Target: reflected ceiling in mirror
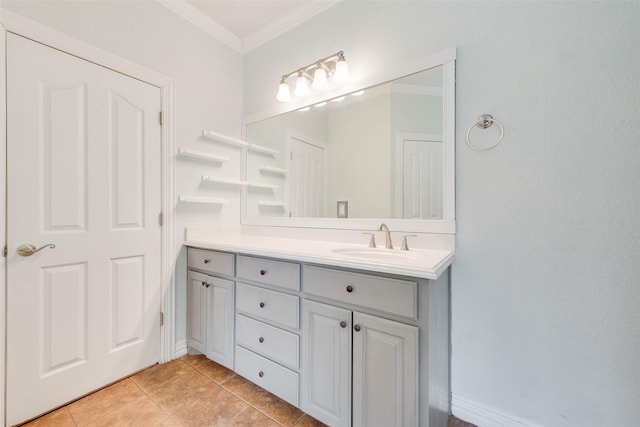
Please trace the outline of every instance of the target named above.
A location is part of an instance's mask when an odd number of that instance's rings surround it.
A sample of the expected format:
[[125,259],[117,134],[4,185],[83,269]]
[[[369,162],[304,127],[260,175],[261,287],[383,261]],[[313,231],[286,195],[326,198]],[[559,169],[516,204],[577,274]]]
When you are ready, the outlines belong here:
[[362,219],[402,221],[401,229],[409,231],[423,231],[425,223],[440,224],[445,232],[453,231],[453,62],[436,66],[307,107],[246,124],[246,141],[270,149],[265,151],[248,150],[246,169],[247,181],[257,184],[247,187],[243,223],[259,225],[284,225],[353,228],[367,228]]

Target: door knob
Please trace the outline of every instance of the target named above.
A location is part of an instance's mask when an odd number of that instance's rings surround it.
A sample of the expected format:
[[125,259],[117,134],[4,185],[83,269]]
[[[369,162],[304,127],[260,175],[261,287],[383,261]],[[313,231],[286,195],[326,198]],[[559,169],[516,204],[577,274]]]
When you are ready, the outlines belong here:
[[37,252],[38,252],[48,247],[52,249],[56,247],[55,244],[47,244],[39,248],[37,248],[33,245],[29,244],[21,244],[17,249],[18,254],[22,256],[30,256]]

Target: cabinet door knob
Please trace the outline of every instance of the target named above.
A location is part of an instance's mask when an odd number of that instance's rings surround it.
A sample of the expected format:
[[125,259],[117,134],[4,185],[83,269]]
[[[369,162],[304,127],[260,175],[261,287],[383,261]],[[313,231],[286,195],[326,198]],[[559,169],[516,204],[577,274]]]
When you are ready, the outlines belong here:
[[263,276],[267,273],[267,271],[263,269],[261,270],[260,271],[260,275]]
[[347,324],[345,321],[341,321],[340,323],[340,327],[342,328],[346,328]]
[[202,281],[201,284],[202,286],[206,286],[206,282],[204,281]]
[[258,375],[262,378],[264,375],[263,371],[259,371]]
[[210,263],[211,259],[204,259],[204,263],[206,264]]
[[359,332],[361,329],[360,325],[356,324],[355,326],[354,324],[354,330],[357,332]]
[[350,285],[349,284],[346,288],[346,291],[349,293],[353,292],[353,287]]
[[206,288],[209,288],[210,286],[209,282],[208,284],[207,282],[205,285]]
[[264,308],[265,307],[265,303],[264,302],[260,302],[259,304],[260,308]]
[[261,343],[265,342],[264,341],[264,338],[263,337],[259,337],[258,341]]

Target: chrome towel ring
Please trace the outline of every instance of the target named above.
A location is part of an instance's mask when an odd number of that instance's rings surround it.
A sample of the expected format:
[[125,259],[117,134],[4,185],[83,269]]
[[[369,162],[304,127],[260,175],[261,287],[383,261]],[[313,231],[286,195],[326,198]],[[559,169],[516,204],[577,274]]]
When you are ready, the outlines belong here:
[[[501,122],[494,118],[489,114],[484,114],[479,116],[476,122],[470,127],[466,133],[466,141],[468,146],[472,149],[478,151],[483,151],[488,150],[495,147],[502,141],[504,134],[504,128]],[[500,134],[497,141],[494,144],[487,147],[479,147],[473,144],[470,139],[470,134],[473,128],[476,127],[482,129],[486,129],[490,127],[493,123],[497,123],[500,129]]]

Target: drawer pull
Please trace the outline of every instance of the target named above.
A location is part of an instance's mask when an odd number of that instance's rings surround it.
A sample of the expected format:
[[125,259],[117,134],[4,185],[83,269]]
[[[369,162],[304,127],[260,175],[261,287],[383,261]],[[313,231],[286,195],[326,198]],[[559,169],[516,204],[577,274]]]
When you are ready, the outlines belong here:
[[211,259],[204,259],[204,263],[207,264],[211,262]]
[[265,307],[265,303],[264,302],[260,302],[259,304],[260,308],[264,308]]
[[340,327],[342,328],[346,328],[347,324],[345,321],[341,321],[340,323]]
[[357,332],[359,332],[361,329],[360,325],[356,324],[355,326],[354,324],[354,330]]
[[264,341],[264,338],[263,337],[259,337],[258,341],[261,343],[265,342]]
[[258,375],[262,378],[264,376],[264,372],[263,371],[259,371]]
[[350,285],[349,284],[346,288],[346,291],[349,293],[353,292],[353,287]]
[[261,276],[264,276],[267,272],[266,270],[262,269],[263,270],[259,270],[261,271],[259,272]]

